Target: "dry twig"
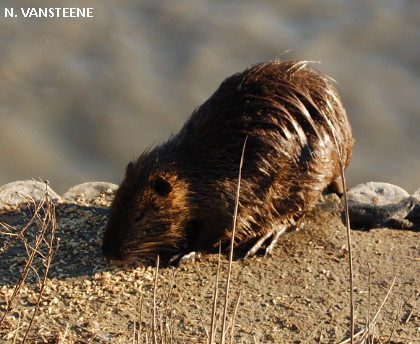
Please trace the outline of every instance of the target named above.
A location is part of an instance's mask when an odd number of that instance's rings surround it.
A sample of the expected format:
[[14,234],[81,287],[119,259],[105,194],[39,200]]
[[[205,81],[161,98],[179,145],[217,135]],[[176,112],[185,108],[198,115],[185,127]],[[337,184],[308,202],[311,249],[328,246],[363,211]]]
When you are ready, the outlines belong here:
[[[38,278],[39,286],[39,294],[27,329],[22,340],[22,344],[26,341],[34,322],[35,317],[38,311],[44,290],[47,283],[47,278],[52,259],[57,249],[54,249],[55,241],[58,246],[58,241],[55,237],[56,224],[55,205],[51,202],[48,191],[48,182],[45,182],[45,192],[44,196],[38,203],[32,200],[32,204],[34,211],[33,215],[25,226],[15,234],[11,233],[2,233],[9,234],[10,238],[9,242],[4,246],[0,252],[1,255],[18,240],[21,240],[26,250],[28,257],[18,280],[16,281],[14,291],[8,303],[5,311],[0,321],[0,327],[2,327],[7,316],[11,310],[15,300],[26,280],[31,269]],[[37,224],[38,230],[34,244],[30,244],[28,240],[25,236],[25,233],[32,224]],[[42,279],[39,275],[38,272],[34,267],[34,262],[38,256],[44,268],[44,273]],[[2,224],[2,227],[9,230],[12,227]],[[43,243],[46,247],[47,253],[43,254]]]

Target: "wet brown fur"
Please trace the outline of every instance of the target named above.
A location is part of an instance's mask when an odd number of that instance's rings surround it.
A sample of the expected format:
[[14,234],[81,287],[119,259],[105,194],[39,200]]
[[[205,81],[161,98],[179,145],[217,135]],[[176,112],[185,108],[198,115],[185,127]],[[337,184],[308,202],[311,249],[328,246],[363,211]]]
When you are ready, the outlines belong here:
[[339,158],[347,168],[353,144],[352,131],[344,108],[331,80],[308,66],[307,62],[271,60],[251,67],[226,79],[209,99],[193,113],[179,133],[160,145],[143,153],[137,161],[128,165],[124,179],[116,193],[104,237],[103,252],[107,259],[129,263],[139,257],[154,257],[159,254],[206,250],[230,239],[230,235],[239,163],[244,140],[248,135],[243,168],[236,240],[237,244],[262,236],[276,226],[292,228],[317,201],[323,190],[340,176]]

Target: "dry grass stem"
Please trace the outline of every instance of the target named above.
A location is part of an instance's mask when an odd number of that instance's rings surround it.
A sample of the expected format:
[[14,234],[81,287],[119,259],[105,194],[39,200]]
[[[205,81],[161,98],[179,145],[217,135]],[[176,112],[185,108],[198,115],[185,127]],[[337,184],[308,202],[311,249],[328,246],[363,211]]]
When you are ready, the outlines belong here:
[[40,288],[40,290],[35,308],[26,333],[23,340],[23,344],[25,342],[28,335],[33,324],[33,322],[39,308],[44,289],[47,282],[47,278],[51,262],[53,255],[53,247],[56,225],[55,210],[55,206],[50,202],[48,192],[48,183],[46,183],[46,190],[45,194],[46,198],[46,210],[42,228],[46,228],[42,232],[42,240],[46,241],[45,240],[45,234],[49,226],[50,230],[49,242],[46,242],[48,249],[48,253],[46,257],[44,257],[46,261],[45,266],[44,274]]
[[[387,300],[394,285],[396,280],[395,276],[388,290],[388,291],[381,304],[370,323],[369,328],[362,329],[362,330],[352,336],[355,338],[361,336],[361,337],[358,343],[359,344],[365,343],[367,339],[371,337],[376,320],[382,309]],[[351,338],[348,339],[339,343],[340,344],[345,344],[351,342]]]
[[157,255],[156,263],[155,278],[154,282],[153,299],[152,321],[152,343],[155,344],[157,343],[157,337],[156,322],[157,322],[156,318],[157,308],[156,301],[157,285],[159,266],[159,255]]
[[395,313],[395,316],[392,328],[392,330],[387,341],[387,343],[390,343],[393,336],[396,330],[398,318],[399,318],[403,305],[403,304],[404,303],[400,302],[398,307]]
[[[166,303],[163,309],[158,306],[157,299],[158,280],[160,259],[158,255],[156,261],[156,266],[153,285],[153,292],[152,315],[151,323],[148,327],[149,331],[144,336],[147,343],[150,342],[154,344],[161,343],[170,344],[174,342],[173,333],[173,327],[175,320],[173,309],[173,291],[175,287],[175,281],[176,271],[173,273],[168,291],[164,291]],[[133,335],[132,341],[135,343],[137,337],[137,343],[140,343],[142,335],[141,331],[142,327],[142,321],[143,295],[140,301],[140,315],[139,326]]]
[[230,333],[230,344],[233,344],[233,340],[234,326],[236,315],[242,293],[242,290],[240,290],[238,294],[238,296],[235,305],[232,317]]
[[242,170],[244,158],[244,154],[248,136],[245,139],[243,146],[242,151],[239,169],[235,202],[233,221],[233,225],[231,239],[230,244],[229,261],[227,275],[226,287],[225,292],[225,301],[223,313],[221,335],[220,344],[225,344],[225,338],[227,310],[229,297],[229,290],[231,274],[232,265],[233,257],[233,252],[235,235],[236,227],[237,216],[239,204],[240,188],[242,174]]
[[[134,318],[133,323],[133,332],[132,343],[135,344],[137,342],[138,342],[138,338],[137,333],[138,333],[136,329],[136,322]],[[137,337],[137,341],[136,340]]]
[[351,234],[348,204],[346,186],[347,185],[345,177],[344,172],[341,156],[339,157],[340,165],[340,171],[343,190],[344,203],[345,213],[345,221],[347,233],[348,258],[349,264],[349,273],[350,295],[350,343],[353,344],[354,330],[354,279],[353,264],[352,251]]
[[[377,316],[378,316],[387,300],[394,285],[396,280],[396,278],[395,276],[388,291],[379,308],[375,314],[371,322],[371,326],[375,324]],[[361,341],[362,342],[366,339],[369,332],[366,328],[365,332],[366,333],[362,336]]]
[[[45,182],[45,191],[44,196],[39,202],[35,202],[32,198],[32,204],[28,204],[29,209],[33,208],[33,215],[26,225],[15,234],[9,232],[14,229],[2,223],[2,227],[7,230],[7,233],[2,233],[9,236],[9,242],[3,246],[0,252],[1,256],[8,248],[18,240],[22,241],[28,256],[21,273],[15,284],[15,288],[11,297],[8,301],[6,309],[0,321],[0,327],[2,327],[6,317],[13,307],[14,302],[26,280],[30,271],[33,271],[37,277],[39,290],[35,306],[27,328],[21,343],[25,343],[32,327],[36,315],[39,309],[44,290],[47,283],[47,279],[52,259],[56,250],[54,247],[56,242],[58,246],[58,241],[55,237],[56,224],[55,207],[50,199],[48,191],[48,182]],[[36,239],[34,244],[30,244],[24,234],[32,224],[37,224],[37,230]],[[34,265],[34,262],[38,256],[44,269],[42,279]],[[47,253],[42,253],[43,243],[46,247]],[[17,339],[18,325],[14,342]]]
[[211,320],[210,331],[209,340],[209,344],[210,344],[214,343],[216,328],[216,316],[217,300],[218,296],[219,280],[220,273],[221,251],[221,242],[219,242],[218,263],[217,268],[215,285],[214,290],[212,307]]
[[371,272],[369,263],[367,263],[368,271],[368,300],[367,319],[367,338],[370,338],[370,326],[371,322],[370,319],[371,301]]
[[410,312],[405,321],[405,324],[407,324],[410,320],[414,312],[415,306],[416,304],[411,308]]
[[140,335],[142,327],[142,319],[143,303],[143,295],[141,295],[140,300],[140,308],[139,313],[140,311],[139,322],[138,335],[138,339],[137,341],[139,344],[140,340]]
[[204,322],[202,317],[202,313],[200,308],[197,302],[195,300],[195,305],[197,309],[199,316],[200,322],[204,330],[207,340],[209,340],[210,336],[208,330],[207,330]]
[[140,343],[141,324],[142,320],[143,306],[143,295],[141,295],[140,298],[139,315],[139,319],[138,324],[139,322],[138,328],[136,328],[136,320],[134,317],[133,322],[133,344]]
[[[33,199],[31,204],[28,200],[25,200],[29,209],[33,208],[33,215],[26,225],[17,233],[13,233],[15,230],[15,228],[4,223],[0,222],[0,224],[7,232],[0,232],[9,237],[9,241],[3,245],[3,247],[0,251],[0,256],[11,246],[19,239],[26,243],[26,238],[25,240],[24,234],[29,227],[39,218],[39,212],[44,206],[46,200],[45,196],[40,202],[36,203]],[[28,199],[32,199],[29,196]]]
[[19,311],[18,322],[18,323],[15,330],[15,334],[13,340],[13,344],[15,344],[16,340],[17,340],[17,336],[19,332],[21,317],[21,315]]

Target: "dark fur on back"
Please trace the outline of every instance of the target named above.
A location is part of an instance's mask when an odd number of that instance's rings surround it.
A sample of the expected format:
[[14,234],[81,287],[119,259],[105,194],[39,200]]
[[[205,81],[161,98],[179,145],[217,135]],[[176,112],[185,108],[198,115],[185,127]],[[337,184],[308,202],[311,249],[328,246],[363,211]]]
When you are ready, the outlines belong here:
[[159,254],[206,250],[230,239],[235,194],[241,151],[246,137],[248,136],[243,165],[236,243],[260,237],[276,226],[294,227],[299,219],[316,203],[322,191],[340,175],[340,157],[345,168],[350,160],[353,141],[351,128],[343,105],[330,79],[309,67],[307,62],[273,60],[253,66],[226,79],[209,99],[193,113],[179,133],[164,143],[142,154],[137,161],[127,166],[126,175],[115,196],[104,238],[103,251],[106,257],[115,261],[130,262],[139,257],[153,257]]

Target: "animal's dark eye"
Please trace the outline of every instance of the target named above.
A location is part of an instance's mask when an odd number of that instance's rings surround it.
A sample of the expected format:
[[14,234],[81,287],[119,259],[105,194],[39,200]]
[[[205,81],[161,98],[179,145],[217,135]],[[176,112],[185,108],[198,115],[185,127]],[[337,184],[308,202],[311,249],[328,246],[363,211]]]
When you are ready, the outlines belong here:
[[143,218],[144,214],[145,213],[142,213],[133,219],[135,220],[133,221],[138,222]]
[[155,178],[152,184],[153,189],[154,189],[159,196],[166,196],[172,191],[172,187],[170,183],[165,179],[164,178],[160,176]]

